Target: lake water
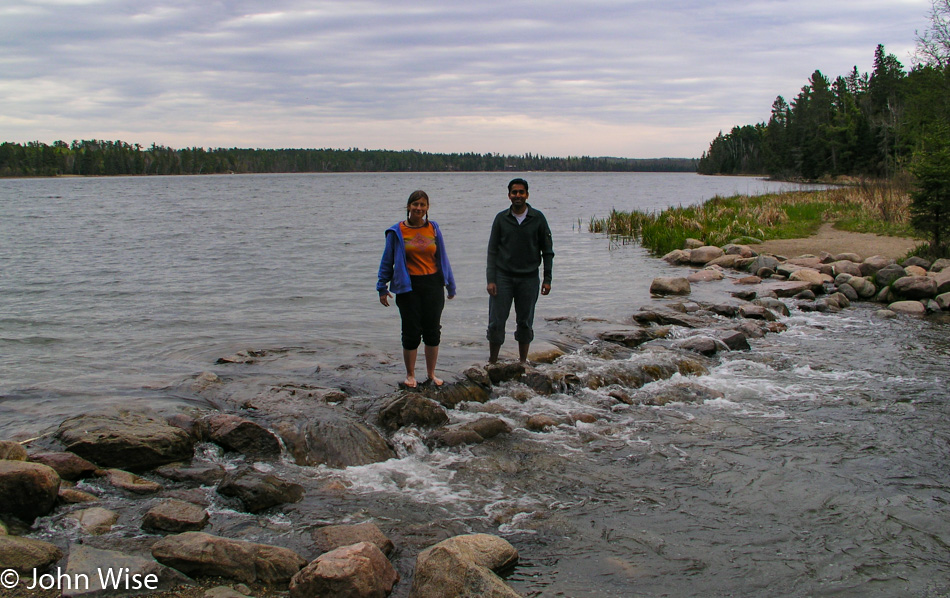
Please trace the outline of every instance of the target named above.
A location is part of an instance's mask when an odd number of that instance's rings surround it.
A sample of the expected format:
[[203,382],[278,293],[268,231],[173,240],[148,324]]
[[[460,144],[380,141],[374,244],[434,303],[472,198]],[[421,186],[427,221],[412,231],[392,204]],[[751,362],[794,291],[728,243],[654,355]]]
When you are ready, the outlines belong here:
[[[520,429],[503,442],[450,451],[429,451],[412,438],[402,438],[402,459],[341,472],[307,471],[313,479],[343,478],[351,490],[345,501],[306,499],[286,516],[306,518],[319,508],[328,521],[363,518],[423,526],[439,520],[456,531],[484,531],[504,536],[518,548],[523,561],[509,581],[523,595],[578,596],[895,596],[939,596],[950,592],[950,493],[948,489],[948,323],[929,319],[877,320],[868,304],[833,315],[793,312],[787,332],[753,341],[753,352],[726,356],[698,381],[725,396],[699,405],[619,406],[597,391],[525,399],[496,398],[511,414],[596,412],[598,424],[566,426],[543,436]],[[458,283],[458,297],[445,307],[440,369],[446,379],[486,357],[485,249],[492,216],[508,204],[505,185],[516,173],[403,173],[0,180],[0,438],[23,439],[49,431],[67,416],[103,407],[136,403],[163,410],[206,403],[181,389],[197,373],[343,388],[352,394],[383,395],[402,379],[397,310],[380,306],[374,287],[385,228],[405,217],[405,200],[416,187],[429,192],[431,218],[441,225]],[[652,278],[686,271],[651,257],[636,244],[622,244],[586,231],[587,221],[616,209],[654,209],[700,202],[715,195],[751,194],[793,187],[751,178],[635,173],[528,173],[532,205],[547,214],[556,251],[552,294],[538,301],[536,346],[566,343],[565,323],[594,318],[620,322],[648,302]],[[248,348],[268,356],[240,370],[216,360]],[[694,285],[694,299],[725,298],[730,283]],[[593,358],[577,357],[590,371],[604,365]],[[503,357],[517,350],[509,335]]]

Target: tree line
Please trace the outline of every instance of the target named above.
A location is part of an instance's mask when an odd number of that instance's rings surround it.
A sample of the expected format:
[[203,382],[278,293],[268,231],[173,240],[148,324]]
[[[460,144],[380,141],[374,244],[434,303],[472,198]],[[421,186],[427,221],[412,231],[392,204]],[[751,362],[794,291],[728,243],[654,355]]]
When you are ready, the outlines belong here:
[[908,72],[894,55],[886,53],[883,45],[877,45],[872,72],[862,74],[856,69],[831,81],[817,69],[790,104],[781,95],[773,102],[769,122],[734,127],[729,133],[719,133],[699,161],[698,172],[702,174],[764,174],[788,180],[812,180],[842,176],[890,177],[906,169],[915,153],[922,149],[931,135],[950,125],[950,68],[945,64],[918,64]]
[[635,159],[604,157],[549,157],[533,154],[515,156],[490,153],[431,153],[411,150],[401,151],[354,149],[292,149],[192,148],[176,149],[153,144],[149,147],[118,141],[92,140],[75,140],[69,144],[59,140],[50,145],[36,141],[23,144],[5,142],[0,145],[0,177],[75,175],[101,176],[118,175],[165,175],[243,173],[325,173],[358,172],[532,171],[597,172],[621,171],[630,172],[696,172],[697,159],[679,158]]

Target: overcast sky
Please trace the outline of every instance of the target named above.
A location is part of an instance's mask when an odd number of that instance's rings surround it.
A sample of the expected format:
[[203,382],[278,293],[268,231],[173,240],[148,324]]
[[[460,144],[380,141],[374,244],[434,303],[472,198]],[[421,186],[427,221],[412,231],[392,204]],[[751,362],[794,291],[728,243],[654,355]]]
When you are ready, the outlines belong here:
[[699,157],[719,131],[766,120],[777,94],[792,100],[816,68],[832,79],[851,70],[870,71],[877,43],[909,67],[916,32],[928,29],[930,0],[595,0],[591,1],[453,0],[0,0],[0,141],[29,142],[95,138],[174,147],[355,148],[515,154],[534,153],[548,156]]

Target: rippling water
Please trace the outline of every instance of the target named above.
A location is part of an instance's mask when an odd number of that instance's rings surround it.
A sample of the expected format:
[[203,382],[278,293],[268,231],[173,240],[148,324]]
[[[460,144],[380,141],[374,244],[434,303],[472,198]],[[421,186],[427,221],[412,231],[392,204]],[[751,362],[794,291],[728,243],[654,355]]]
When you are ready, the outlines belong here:
[[[279,463],[273,466],[308,486],[307,498],[262,523],[254,516],[213,508],[213,525],[293,546],[302,527],[345,521],[375,520],[402,547],[393,560],[406,577],[418,549],[450,533],[481,531],[503,535],[517,547],[523,560],[508,582],[524,596],[942,596],[950,593],[950,520],[947,459],[950,344],[946,319],[876,319],[869,304],[839,314],[792,313],[787,332],[752,341],[753,351],[728,354],[709,364],[709,374],[691,379],[724,394],[719,400],[654,407],[620,404],[603,390],[541,396],[513,383],[498,390],[492,402],[517,429],[504,439],[461,449],[431,451],[410,431],[396,436],[400,459],[341,471]],[[20,439],[44,431],[70,414],[133,400],[158,409],[203,401],[180,388],[195,372],[214,371],[225,377],[341,386],[367,394],[388,392],[401,377],[397,312],[379,306],[374,287],[384,228],[404,216],[404,200],[415,187],[430,192],[432,218],[441,223],[459,283],[459,297],[447,304],[440,366],[448,377],[485,357],[484,247],[493,214],[505,206],[506,173],[238,176],[0,181],[0,432]],[[545,212],[552,226],[556,251],[553,294],[538,301],[539,340],[583,347],[584,318],[622,322],[649,300],[647,289],[654,276],[684,271],[652,258],[635,245],[620,245],[584,231],[587,220],[616,208],[658,209],[737,192],[752,193],[781,187],[754,179],[668,174],[528,174],[532,204]],[[534,434],[521,427],[528,415],[563,417],[592,412],[598,420]],[[217,358],[248,348],[268,350],[270,356],[247,368],[216,364]],[[617,366],[582,350],[566,358],[581,373]],[[726,298],[731,283],[694,284],[695,299]],[[628,393],[646,392],[685,380],[678,376]],[[477,410],[452,411],[453,422],[479,417]],[[63,524],[55,517],[42,524],[51,536]],[[647,349],[617,363],[656,358]],[[349,488],[341,495],[324,490],[334,480]]]

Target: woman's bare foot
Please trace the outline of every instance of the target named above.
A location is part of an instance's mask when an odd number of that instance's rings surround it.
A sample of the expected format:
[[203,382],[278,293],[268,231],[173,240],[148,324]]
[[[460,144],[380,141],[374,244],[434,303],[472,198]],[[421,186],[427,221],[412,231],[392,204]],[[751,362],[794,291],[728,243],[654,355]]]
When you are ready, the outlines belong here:
[[414,376],[407,376],[403,384],[407,387],[410,388],[416,388],[418,385],[417,381]]
[[426,384],[431,384],[437,387],[441,387],[444,383],[445,382],[441,379],[435,376],[430,376],[426,382]]

